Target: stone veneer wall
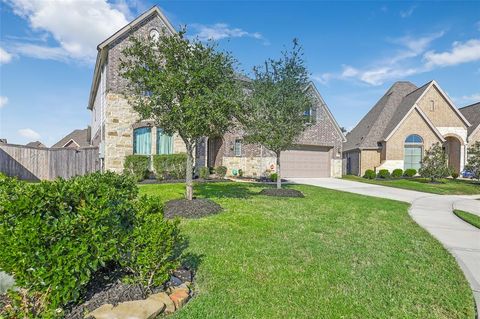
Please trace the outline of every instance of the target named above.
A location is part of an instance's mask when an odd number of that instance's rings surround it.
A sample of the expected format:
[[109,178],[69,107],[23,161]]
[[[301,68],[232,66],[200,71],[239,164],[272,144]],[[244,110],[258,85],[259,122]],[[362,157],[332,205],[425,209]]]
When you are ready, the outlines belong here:
[[264,176],[266,171],[271,169],[271,167],[276,165],[276,157],[267,156],[269,157],[223,157],[223,166],[227,166],[227,176],[233,176],[233,170],[243,169],[244,176],[255,177],[259,177]]

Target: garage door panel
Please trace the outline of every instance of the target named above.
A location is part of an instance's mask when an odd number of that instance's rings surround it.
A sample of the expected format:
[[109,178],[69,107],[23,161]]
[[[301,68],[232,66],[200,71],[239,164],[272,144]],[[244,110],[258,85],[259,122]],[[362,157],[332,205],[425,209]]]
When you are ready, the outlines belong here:
[[292,177],[330,177],[330,151],[327,149],[314,149],[306,150],[296,149],[282,152],[280,159],[281,168],[283,177],[287,178]]

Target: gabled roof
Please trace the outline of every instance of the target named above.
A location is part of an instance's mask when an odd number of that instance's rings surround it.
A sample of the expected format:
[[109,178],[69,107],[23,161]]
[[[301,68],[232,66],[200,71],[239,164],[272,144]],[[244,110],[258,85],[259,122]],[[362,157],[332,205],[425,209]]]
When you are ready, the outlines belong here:
[[479,130],[480,130],[480,102],[479,102],[472,104],[459,109],[459,110],[463,115],[471,124],[471,125],[468,129],[468,136],[472,136],[474,134]]
[[76,147],[86,147],[91,146],[89,140],[90,136],[90,128],[87,128],[82,130],[78,129],[73,131],[64,137],[52,146],[52,148],[59,148],[68,147],[73,143],[79,146]]
[[344,150],[346,151],[354,149],[374,149],[378,148],[378,142],[383,140],[385,131],[387,127],[393,126],[392,120],[398,110],[398,107],[406,96],[418,89],[413,83],[406,81],[400,81],[394,83],[385,94],[355,127],[352,131],[347,134],[347,141],[344,145]]
[[172,34],[176,33],[175,29],[164,14],[160,10],[157,6],[153,6],[153,7],[146,11],[138,17],[119,30],[111,36],[105,40],[97,46],[97,52],[98,50],[95,66],[92,84],[87,109],[92,109],[98,87],[101,70],[100,69],[107,56],[106,53],[110,44],[130,31],[140,24],[146,19],[153,15],[156,15],[160,18],[167,28]]
[[306,90],[311,89],[312,89],[315,95],[319,100],[325,109],[332,122],[333,122],[335,127],[342,138],[343,142],[347,142],[345,136],[342,131],[341,128],[333,115],[318,90],[314,83],[311,80],[310,82],[306,88]]
[[416,109],[420,115],[435,133],[443,142],[444,138],[436,128],[417,104],[417,103],[433,85],[445,99],[451,108],[468,127],[471,126],[469,122],[455,106],[448,96],[439,86],[435,81],[431,81],[418,88],[413,84],[409,82],[396,82],[351,132],[347,136],[347,141],[344,146],[344,150],[360,149],[364,148],[369,149],[374,149],[378,148],[378,142],[384,141],[389,139],[408,115]]

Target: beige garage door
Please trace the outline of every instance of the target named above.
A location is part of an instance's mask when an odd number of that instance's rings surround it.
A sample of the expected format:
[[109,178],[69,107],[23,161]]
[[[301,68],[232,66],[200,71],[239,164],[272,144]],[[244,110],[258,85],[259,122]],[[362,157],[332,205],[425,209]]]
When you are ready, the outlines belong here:
[[296,177],[304,178],[315,177],[330,177],[330,167],[331,157],[329,148],[311,147],[298,147],[281,153],[280,160],[282,175],[283,178]]

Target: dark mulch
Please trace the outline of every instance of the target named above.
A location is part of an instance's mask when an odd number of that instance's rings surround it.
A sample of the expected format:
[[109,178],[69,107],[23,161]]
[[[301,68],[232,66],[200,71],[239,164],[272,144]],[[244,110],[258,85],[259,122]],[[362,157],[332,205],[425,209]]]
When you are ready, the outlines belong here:
[[[139,184],[168,184],[185,183],[185,179],[168,179],[164,180],[150,179],[146,179],[141,181],[140,180]],[[198,178],[193,180],[196,183],[213,183],[224,182],[228,182],[231,180],[225,179],[217,179],[219,178],[211,179],[202,179]]]
[[269,189],[264,189],[259,193],[262,195],[278,197],[291,197],[302,198],[304,197],[303,193],[297,190],[293,189],[281,189],[267,188]]
[[199,218],[210,215],[219,213],[222,209],[222,207],[216,203],[211,200],[207,199],[194,199],[191,201],[184,199],[177,200],[173,200],[165,203],[164,216],[167,218],[183,217],[184,218]]

